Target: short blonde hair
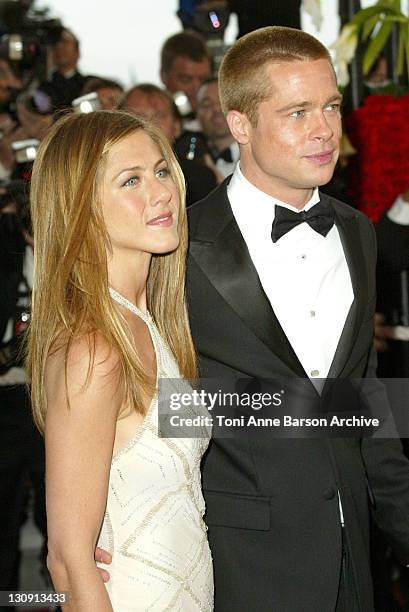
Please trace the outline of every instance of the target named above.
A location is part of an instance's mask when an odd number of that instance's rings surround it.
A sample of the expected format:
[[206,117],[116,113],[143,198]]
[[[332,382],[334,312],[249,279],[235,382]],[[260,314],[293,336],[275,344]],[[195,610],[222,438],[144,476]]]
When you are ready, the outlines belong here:
[[270,97],[272,93],[270,80],[267,75],[266,66],[271,63],[287,62],[326,59],[332,64],[329,52],[324,45],[315,38],[303,31],[287,27],[269,26],[252,32],[239,39],[228,51],[221,64],[219,75],[219,91],[222,108],[225,114],[231,110],[236,110],[246,115],[253,126],[257,124],[259,104]]
[[[98,179],[108,153],[114,145],[135,132],[143,131],[157,145],[168,166],[178,191],[180,202],[179,231],[180,240],[178,248],[170,254],[153,256],[147,286],[148,307],[163,337],[177,360],[181,373],[188,378],[196,377],[196,357],[190,333],[185,300],[185,265],[187,246],[187,222],[185,210],[185,187],[183,175],[170,146],[163,134],[149,122],[128,113],[117,111],[99,111],[87,114],[68,114],[57,122],[40,145],[33,169],[30,198],[34,233],[34,269],[32,318],[27,341],[27,365],[31,387],[34,418],[40,430],[44,429],[47,405],[44,389],[45,361],[56,345],[65,347],[65,364],[72,344],[80,336],[99,333],[118,356],[120,379],[125,388],[126,398],[137,411],[143,412],[141,392],[151,385],[133,343],[131,333],[125,321],[113,304],[109,294],[107,259],[111,247],[102,212],[98,185]],[[91,342],[88,375],[94,362],[95,348]]]

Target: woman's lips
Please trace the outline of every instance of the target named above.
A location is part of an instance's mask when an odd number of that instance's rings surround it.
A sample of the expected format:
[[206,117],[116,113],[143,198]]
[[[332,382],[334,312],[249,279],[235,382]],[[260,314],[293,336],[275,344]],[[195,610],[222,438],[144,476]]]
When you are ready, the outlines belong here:
[[307,160],[319,165],[323,165],[328,163],[332,161],[334,151],[333,150],[325,152],[306,156],[305,156]]
[[170,227],[173,223],[173,217],[171,212],[167,213],[164,213],[154,218],[147,223],[147,225],[154,226],[166,227]]

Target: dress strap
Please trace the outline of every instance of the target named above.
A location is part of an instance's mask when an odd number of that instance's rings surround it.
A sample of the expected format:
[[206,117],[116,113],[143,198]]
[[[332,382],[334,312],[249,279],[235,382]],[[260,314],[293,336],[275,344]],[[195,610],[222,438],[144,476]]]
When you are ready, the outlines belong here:
[[115,301],[133,313],[141,318],[145,323],[149,325],[152,320],[151,316],[149,312],[145,312],[140,309],[135,305],[119,293],[110,287],[109,288],[109,292],[113,300]]

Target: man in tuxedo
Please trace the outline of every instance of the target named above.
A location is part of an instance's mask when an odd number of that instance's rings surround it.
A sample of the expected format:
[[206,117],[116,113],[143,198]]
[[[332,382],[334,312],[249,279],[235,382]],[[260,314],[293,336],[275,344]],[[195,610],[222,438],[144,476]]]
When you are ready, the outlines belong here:
[[[219,75],[220,99],[232,134],[240,148],[240,162],[231,177],[189,210],[190,246],[187,292],[194,340],[199,353],[201,377],[303,380],[325,398],[331,387],[331,379],[375,378],[372,344],[375,298],[375,233],[369,220],[361,213],[319,191],[319,187],[330,181],[338,156],[341,132],[340,97],[328,50],[309,34],[288,28],[267,27],[244,36],[226,54]],[[214,438],[202,466],[209,539],[214,560],[216,612],[370,612],[373,608],[369,544],[370,514],[405,561],[409,560],[409,466],[398,441],[356,436],[345,438],[286,439]],[[382,399],[383,389],[376,387],[375,396]]]
[[[244,36],[229,50],[221,66],[219,81],[221,102],[232,134],[240,146],[240,162],[232,176],[203,200],[189,209],[190,243],[187,290],[193,336],[199,354],[202,377],[224,378],[228,384],[242,378],[285,380],[308,387],[324,401],[341,379],[373,379],[376,362],[372,348],[375,299],[375,232],[369,220],[358,211],[320,192],[318,187],[330,181],[338,155],[341,131],[340,98],[329,53],[316,39],[299,30],[270,26]],[[232,437],[213,438],[203,464],[203,481],[209,539],[215,566],[215,612],[370,612],[373,608],[369,539],[371,514],[405,563],[409,561],[409,465],[398,440],[363,437],[357,432],[355,437],[303,439]],[[383,403],[383,387],[372,380],[373,402]],[[103,552],[97,551],[98,560],[108,561]]]
[[78,69],[78,62],[80,58],[80,44],[73,32],[62,26],[54,31],[54,40],[50,46],[51,50],[51,56],[54,70],[50,78],[44,81],[40,84],[38,89],[48,97],[48,103],[51,108],[56,111],[69,107],[74,99],[82,95],[82,91],[89,77],[84,76]]

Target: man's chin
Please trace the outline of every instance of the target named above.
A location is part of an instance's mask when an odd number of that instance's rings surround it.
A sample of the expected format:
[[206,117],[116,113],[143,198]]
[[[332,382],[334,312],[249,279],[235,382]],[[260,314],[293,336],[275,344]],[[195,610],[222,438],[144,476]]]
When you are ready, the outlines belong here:
[[321,172],[317,173],[317,179],[315,185],[316,186],[323,186],[330,182],[332,178],[334,173],[335,167],[330,167],[332,168],[328,168],[324,169],[324,167]]

